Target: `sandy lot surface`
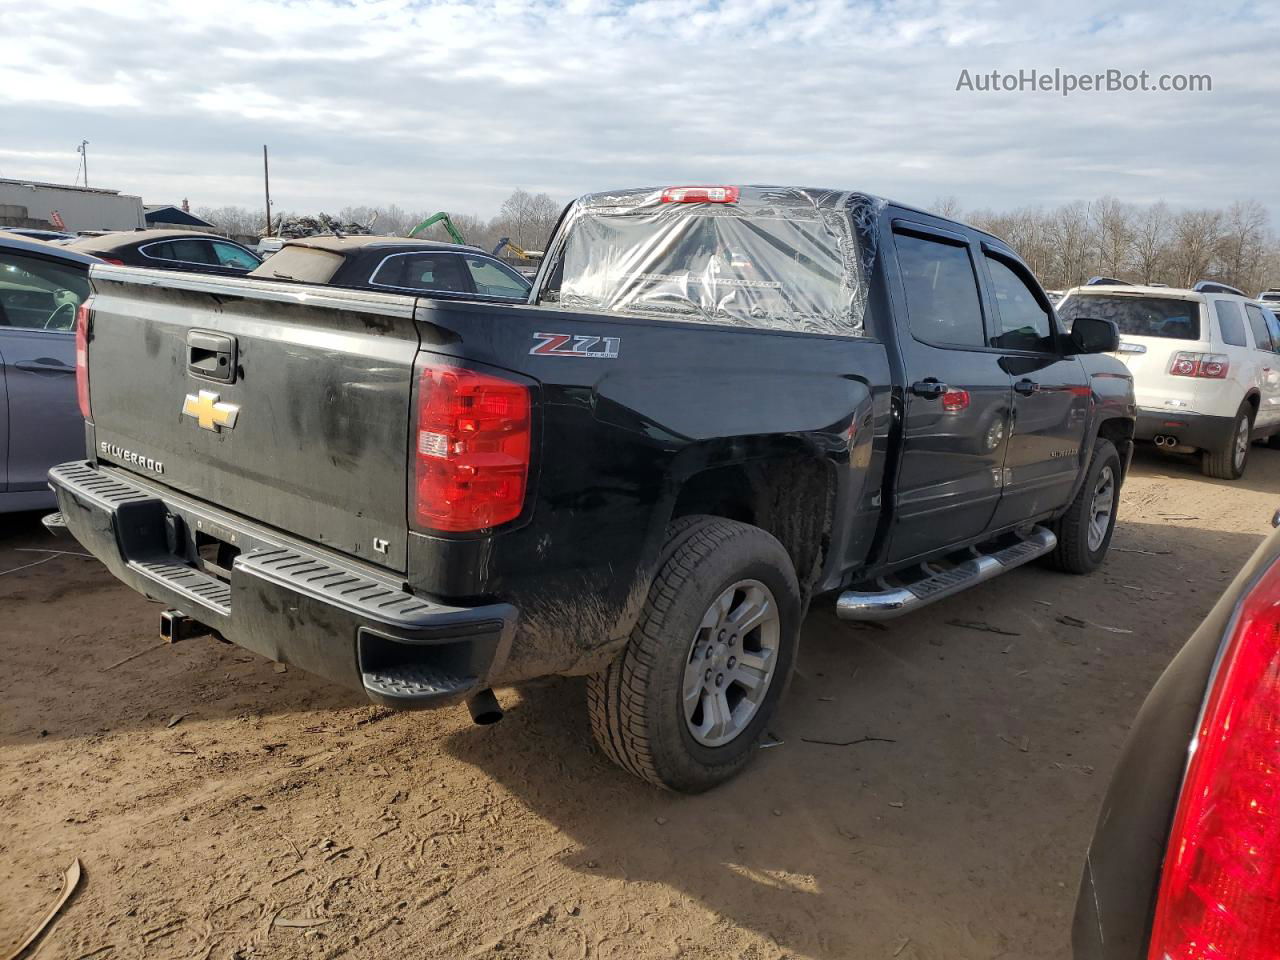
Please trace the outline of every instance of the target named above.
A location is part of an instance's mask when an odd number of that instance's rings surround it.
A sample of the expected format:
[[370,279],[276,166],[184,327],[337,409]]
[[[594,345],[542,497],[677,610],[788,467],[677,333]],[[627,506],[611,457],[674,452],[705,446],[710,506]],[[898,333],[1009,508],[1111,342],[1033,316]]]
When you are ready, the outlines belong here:
[[[93,559],[28,551],[80,548],[48,537],[30,515],[0,521],[0,956],[57,897],[64,868],[79,856],[85,880],[35,954],[42,958],[466,957],[539,958],[1064,958],[1079,868],[1102,792],[1128,726],[1147,689],[1264,534],[1280,498],[1280,453],[1255,447],[1248,475],[1237,485],[1203,479],[1193,465],[1139,452],[1108,564],[1088,579],[1025,568],[882,629],[857,629],[836,619],[826,602],[806,622],[799,673],[773,731],[780,740],[738,781],[700,798],[668,796],[610,766],[591,745],[580,680],[555,680],[499,693],[509,713],[496,727],[472,727],[463,708],[428,714],[392,714],[322,682],[207,638],[159,646],[157,607],[117,584]],[[1085,628],[1057,620],[1063,614],[1087,620]],[[827,745],[869,736],[889,741]]]

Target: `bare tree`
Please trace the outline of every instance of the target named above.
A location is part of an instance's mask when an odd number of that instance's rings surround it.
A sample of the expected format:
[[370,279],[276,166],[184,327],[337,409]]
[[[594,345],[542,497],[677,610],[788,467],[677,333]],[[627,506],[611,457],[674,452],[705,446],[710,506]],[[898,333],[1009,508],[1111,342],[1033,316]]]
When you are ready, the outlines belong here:
[[253,210],[239,206],[228,206],[218,207],[200,207],[195,210],[195,215],[213,224],[216,231],[229,236],[240,236],[259,235],[265,228],[265,209]]
[[936,197],[931,207],[932,212],[941,217],[949,219],[959,219],[962,211],[959,199],[953,195]]
[[1090,205],[1082,202],[1076,202],[1059,208],[1051,213],[1047,233],[1053,252],[1050,273],[1060,279],[1063,286],[1075,286],[1084,282],[1095,265],[1091,253],[1095,246],[1092,235]]
[[547,193],[531,194],[522,189],[517,189],[504,202],[497,217],[492,226],[523,248],[543,249],[546,242],[560,214],[560,207]]
[[1120,279],[1131,263],[1135,232],[1132,212],[1129,207],[1113,197],[1104,197],[1092,205],[1092,225],[1096,238],[1097,264],[1102,274]]
[[1223,215],[1221,211],[1208,209],[1186,210],[1175,216],[1173,224],[1173,242],[1170,254],[1170,269],[1178,286],[1189,287],[1210,273],[1222,238]]
[[1222,230],[1218,250],[1218,273],[1225,282],[1252,293],[1263,283],[1264,263],[1266,259],[1268,214],[1258,201],[1236,201],[1228,209],[1222,219]]
[[1171,218],[1169,210],[1165,203],[1159,202],[1142,210],[1138,215],[1134,224],[1132,246],[1134,270],[1139,282],[1148,283],[1156,280],[1161,273],[1168,256],[1170,242]]

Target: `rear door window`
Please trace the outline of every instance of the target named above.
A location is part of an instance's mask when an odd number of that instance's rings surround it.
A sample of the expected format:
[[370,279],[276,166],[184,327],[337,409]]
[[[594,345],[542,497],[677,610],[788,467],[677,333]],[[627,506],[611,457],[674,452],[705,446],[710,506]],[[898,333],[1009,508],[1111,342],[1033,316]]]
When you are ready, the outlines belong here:
[[1000,331],[992,340],[993,345],[1003,349],[1045,352],[1055,352],[1052,317],[1049,309],[1042,302],[1025,278],[1003,259],[988,254],[985,258],[991,279]]
[[465,262],[475,286],[475,292],[480,295],[523,299],[527,297],[531,286],[528,282],[518,274],[493,261],[482,258],[466,257]]
[[234,244],[227,242],[212,241],[212,247],[217,261],[221,266],[253,271],[260,263],[258,258],[246,250]]
[[1252,304],[1245,304],[1245,310],[1254,339],[1256,347],[1261,350],[1272,352],[1276,352],[1276,346],[1273,342],[1270,330],[1264,317],[1262,309]]
[[914,338],[932,344],[966,347],[984,347],[986,342],[976,276],[968,246],[904,233],[895,233],[895,243],[906,296],[909,328]]
[[1072,294],[1059,305],[1058,316],[1069,327],[1077,317],[1091,317],[1115,321],[1122,335],[1192,341],[1201,340],[1200,302],[1161,297]]
[[150,244],[140,248],[144,255],[153,259],[167,260],[182,263],[213,265],[217,263],[211,244],[205,239],[178,239]]
[[1244,347],[1248,345],[1244,330],[1244,320],[1237,303],[1225,300],[1216,300],[1214,303],[1215,311],[1219,325],[1219,329],[1223,342],[1228,345]]
[[456,255],[425,252],[392,255],[383,260],[370,279],[370,284],[413,290],[471,293],[472,289],[462,270],[461,258]]
[[1275,311],[1269,310],[1264,310],[1264,318],[1267,324],[1268,329],[1271,334],[1273,344],[1280,345],[1280,316]]

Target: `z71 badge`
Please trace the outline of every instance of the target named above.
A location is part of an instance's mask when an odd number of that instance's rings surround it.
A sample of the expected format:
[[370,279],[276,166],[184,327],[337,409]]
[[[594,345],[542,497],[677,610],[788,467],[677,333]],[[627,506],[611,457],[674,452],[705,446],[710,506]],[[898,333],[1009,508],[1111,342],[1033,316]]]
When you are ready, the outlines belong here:
[[575,357],[613,359],[618,358],[620,347],[620,338],[538,332],[533,334],[535,340],[540,341],[528,352],[533,355],[545,355],[561,357]]

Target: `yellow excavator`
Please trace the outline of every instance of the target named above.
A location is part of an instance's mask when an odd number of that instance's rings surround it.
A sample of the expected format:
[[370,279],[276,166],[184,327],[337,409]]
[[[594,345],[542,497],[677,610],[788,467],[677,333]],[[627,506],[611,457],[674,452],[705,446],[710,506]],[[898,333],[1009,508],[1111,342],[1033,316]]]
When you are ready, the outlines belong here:
[[526,250],[518,245],[508,237],[503,237],[495,247],[491,254],[497,258],[504,248],[508,248],[518,258],[532,261],[540,259],[544,255],[544,251],[538,250]]

